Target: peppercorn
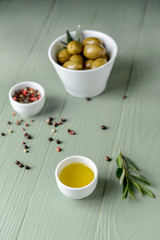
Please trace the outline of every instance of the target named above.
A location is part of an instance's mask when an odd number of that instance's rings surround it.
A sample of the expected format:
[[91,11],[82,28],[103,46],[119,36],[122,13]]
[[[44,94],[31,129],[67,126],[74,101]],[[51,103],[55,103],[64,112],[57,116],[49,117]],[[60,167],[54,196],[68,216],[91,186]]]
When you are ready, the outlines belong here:
[[105,159],[107,161],[111,161],[111,158],[108,156],[106,156]]
[[54,138],[50,137],[49,136],[48,141],[52,142],[50,141],[53,141],[53,139]]
[[61,121],[64,122],[67,120],[65,118],[61,118]]
[[26,145],[25,144],[24,149],[27,149],[30,148]]
[[57,147],[57,152],[60,152],[62,149],[59,147]]
[[89,101],[92,99],[88,97],[87,98],[86,96],[86,100]]
[[12,129],[9,129],[8,132],[11,133],[13,132]]
[[2,131],[1,136],[5,136],[5,132],[4,134]]
[[126,99],[127,97],[128,96],[124,95],[123,94],[122,99]]
[[24,145],[25,143],[23,140],[22,144]]
[[26,164],[25,169],[29,170],[31,168],[27,165]]
[[61,125],[63,123],[59,121],[58,124],[59,125]]
[[56,143],[59,144],[62,142],[60,140],[56,140]]
[[21,162],[17,161],[15,163],[16,165],[20,165],[18,164]]
[[28,135],[28,133],[25,133],[24,136],[27,137]]
[[51,121],[52,120],[48,119],[45,121],[49,124],[47,125],[51,125]]
[[104,130],[108,128],[104,125],[102,125],[101,128],[102,129]]
[[28,134],[27,137],[27,139],[32,139],[31,135]]
[[17,120],[16,123],[16,125],[20,125],[20,121]]
[[53,122],[53,126],[57,127],[56,126],[58,125],[57,122]]
[[69,134],[71,130],[69,129],[67,129],[67,131]]
[[10,125],[11,123],[12,122],[8,121],[7,124]]
[[30,124],[26,123],[25,126],[28,127],[29,125]]
[[52,129],[52,133],[56,132],[56,129]]
[[19,163],[19,167],[22,168],[25,166],[21,163]]
[[24,149],[24,153],[27,153],[29,151],[26,149]]

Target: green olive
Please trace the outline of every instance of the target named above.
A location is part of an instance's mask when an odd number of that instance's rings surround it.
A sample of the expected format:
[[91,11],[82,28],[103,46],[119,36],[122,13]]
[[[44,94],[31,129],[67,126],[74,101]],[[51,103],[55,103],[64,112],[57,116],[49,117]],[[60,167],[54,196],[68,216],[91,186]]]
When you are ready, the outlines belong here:
[[71,70],[82,70],[83,69],[83,65],[81,63],[73,61],[68,61],[64,63],[63,66],[63,67],[67,68]]
[[69,61],[72,61],[81,63],[83,66],[83,57],[80,55],[72,55],[69,59]]
[[98,44],[87,44],[84,46],[83,53],[83,54],[86,58],[91,59],[95,59],[100,58],[105,56],[106,52],[106,50],[102,45]]
[[67,46],[67,50],[70,54],[75,55],[76,54],[80,54],[81,53],[83,49],[83,45],[78,41],[73,41],[69,42]]
[[60,51],[57,56],[58,62],[60,62],[62,64],[69,60],[69,59],[71,55],[71,54],[68,53],[67,49],[64,49]]
[[91,69],[92,67],[93,60],[89,59],[91,60],[86,60],[84,65],[85,69]]
[[107,64],[107,60],[104,58],[99,58],[95,60],[94,60],[91,67],[93,69],[101,66],[105,64],[106,62]]
[[84,39],[82,44],[84,45],[89,44],[98,44],[96,43],[101,44],[103,43],[100,41],[101,40],[95,37],[89,37]]

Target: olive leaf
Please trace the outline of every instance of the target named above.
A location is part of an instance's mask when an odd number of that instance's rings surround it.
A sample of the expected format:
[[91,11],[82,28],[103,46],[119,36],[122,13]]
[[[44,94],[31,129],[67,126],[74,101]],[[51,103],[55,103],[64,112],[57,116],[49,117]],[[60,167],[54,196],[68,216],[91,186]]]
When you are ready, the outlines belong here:
[[123,171],[123,169],[121,168],[117,168],[116,175],[119,180],[121,176],[121,175]]
[[145,184],[149,186],[150,185],[152,184],[145,179],[145,178],[132,175],[131,173],[130,176],[134,179],[139,181],[140,182]]
[[134,193],[133,192],[132,185],[130,181],[128,181],[128,191],[131,197],[135,200]]
[[125,183],[126,187],[125,185],[124,191],[122,196],[122,200],[125,198],[127,198],[128,190],[128,185],[129,181],[127,179],[126,181],[126,185]]
[[[151,185],[151,183],[145,178],[141,176],[137,168],[133,162],[121,153],[121,150],[119,150],[119,155],[117,159],[116,158],[117,167],[116,176],[119,180],[120,185],[124,184],[123,185],[123,192],[122,199],[127,198],[128,194],[134,199],[135,199],[135,197],[133,191],[134,189],[138,189],[141,195],[143,194],[147,195],[152,198],[154,197],[154,194],[144,185]],[[134,172],[134,176],[133,174]]]
[[140,183],[136,181],[137,184],[140,188],[142,193],[149,196],[149,197],[154,198],[154,194],[146,187],[141,183]]
[[67,39],[67,43],[71,42],[72,40],[73,42],[73,39],[69,31],[67,29],[66,31]]
[[63,46],[67,47],[67,43],[62,41],[60,41]]

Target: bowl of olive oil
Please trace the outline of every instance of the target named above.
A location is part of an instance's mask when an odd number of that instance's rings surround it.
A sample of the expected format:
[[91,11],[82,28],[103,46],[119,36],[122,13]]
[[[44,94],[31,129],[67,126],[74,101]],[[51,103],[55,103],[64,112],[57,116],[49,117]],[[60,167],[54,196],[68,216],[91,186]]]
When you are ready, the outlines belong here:
[[86,157],[82,156],[71,156],[61,161],[57,166],[55,172],[55,176],[58,188],[64,195],[70,198],[76,199],[80,199],[84,198],[88,196],[95,190],[98,180],[98,170],[94,162],[90,159]]

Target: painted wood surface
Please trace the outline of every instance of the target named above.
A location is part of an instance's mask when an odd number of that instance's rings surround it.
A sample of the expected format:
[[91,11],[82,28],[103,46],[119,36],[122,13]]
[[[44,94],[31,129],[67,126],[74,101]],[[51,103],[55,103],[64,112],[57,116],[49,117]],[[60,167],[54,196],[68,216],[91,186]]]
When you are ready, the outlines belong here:
[[[14,1],[0,0],[0,131],[6,133],[5,137],[0,136],[0,240],[7,240],[45,240],[94,240],[120,240],[159,239],[160,205],[160,194],[159,173],[160,163],[158,154],[160,141],[160,111],[159,107],[160,97],[159,91],[160,87],[160,67],[160,34],[159,15],[160,1],[101,0],[77,1],[71,0],[61,1],[45,0]],[[79,99],[68,95],[47,57],[47,51],[50,44],[55,38],[64,33],[66,29],[75,30],[78,24],[82,25],[83,29],[91,29],[104,32],[112,36],[116,40],[119,50],[116,62],[110,77],[108,85],[104,93],[88,102],[84,99]],[[63,196],[59,191],[56,185],[54,174],[56,166],[61,160],[70,155],[83,155],[92,159],[97,165],[99,172],[99,180],[97,188],[91,196],[82,200],[71,200]],[[44,86],[46,93],[46,104],[42,112],[34,118],[34,123],[30,122],[30,118],[24,120],[22,124],[18,126],[14,123],[22,116],[12,116],[13,111],[8,100],[8,92],[11,86],[19,81],[37,81]],[[116,166],[115,161],[119,147],[129,157],[134,160],[137,165],[153,184],[152,189],[156,197],[155,199],[140,196],[136,193],[136,201],[129,199],[121,201],[121,189],[115,176]],[[21,143],[24,139],[22,128],[27,121],[30,125],[26,130],[33,135],[33,139],[29,142],[29,153],[25,154]],[[57,128],[57,133],[51,133],[52,126],[46,125],[46,120],[49,116],[53,116],[57,122],[62,117],[66,118],[67,122]],[[57,145],[55,141],[50,143],[47,138],[51,136],[56,139],[62,140],[62,152],[56,152]],[[16,159],[31,166],[31,171],[21,169],[15,165]],[[75,136],[70,136],[67,132],[68,127],[78,132]],[[111,162],[104,161],[106,154],[113,158]],[[103,132],[100,127],[104,123],[109,129]],[[127,94],[127,99],[123,100],[121,96]],[[12,121],[12,125],[7,125],[8,120]],[[15,132],[7,133],[10,128]]]

